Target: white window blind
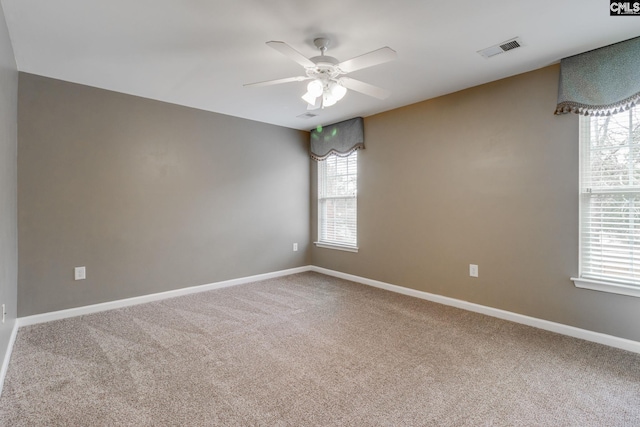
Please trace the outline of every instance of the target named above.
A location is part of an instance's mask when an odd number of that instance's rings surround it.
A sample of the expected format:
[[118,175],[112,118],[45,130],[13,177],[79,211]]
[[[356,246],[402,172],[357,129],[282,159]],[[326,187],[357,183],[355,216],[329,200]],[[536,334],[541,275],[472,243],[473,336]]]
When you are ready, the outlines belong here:
[[581,195],[580,274],[581,278],[613,283],[640,288],[640,105],[629,110],[609,116],[580,118],[581,162]]
[[346,157],[341,157],[333,155],[318,163],[318,243],[340,246],[357,247],[357,150]]

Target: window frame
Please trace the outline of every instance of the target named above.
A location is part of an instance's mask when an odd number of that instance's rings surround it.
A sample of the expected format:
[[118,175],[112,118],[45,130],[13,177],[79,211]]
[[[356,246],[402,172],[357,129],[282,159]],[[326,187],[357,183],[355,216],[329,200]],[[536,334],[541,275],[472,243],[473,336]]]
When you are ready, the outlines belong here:
[[[583,230],[587,205],[593,194],[616,194],[614,186],[611,191],[597,191],[593,193],[591,188],[585,188],[585,179],[588,173],[590,180],[592,171],[590,166],[592,145],[591,136],[591,116],[580,116],[579,123],[579,177],[578,181],[579,189],[579,276],[570,278],[576,287],[604,292],[636,297],[640,297],[640,279],[635,280],[617,280],[612,276],[590,277],[584,273],[584,252],[587,247],[583,239],[585,234]],[[640,120],[640,105],[630,109],[619,114],[630,114],[630,125],[637,122],[631,122],[632,113],[636,116],[636,120]],[[637,194],[640,199],[640,187],[635,190],[633,186],[629,185],[618,192],[629,194]],[[629,142],[628,146],[630,150],[636,145]]]
[[[347,156],[338,156],[334,154],[317,163],[317,192],[316,196],[317,210],[317,239],[314,243],[316,247],[339,250],[350,252],[359,252],[358,242],[357,219],[358,214],[357,203],[358,159],[358,150],[355,150]],[[322,236],[324,236],[323,227],[326,227],[323,211],[323,202],[332,199],[353,199],[355,206],[355,216],[353,219],[354,224],[353,231],[355,231],[355,242],[352,244],[346,241],[332,240],[323,240]],[[326,182],[326,172],[327,162],[334,160],[338,161],[342,160],[348,163],[348,161],[355,156],[355,189],[352,195],[337,195],[327,196],[324,192],[324,186]],[[349,173],[347,168],[347,175]]]

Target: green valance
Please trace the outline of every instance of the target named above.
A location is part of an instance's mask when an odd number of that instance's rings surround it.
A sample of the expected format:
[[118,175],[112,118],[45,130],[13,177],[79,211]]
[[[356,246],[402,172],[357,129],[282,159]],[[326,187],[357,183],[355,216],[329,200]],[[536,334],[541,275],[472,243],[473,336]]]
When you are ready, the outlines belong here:
[[640,36],[625,41],[573,56],[561,60],[560,79],[558,93],[558,102],[555,114],[574,113],[585,115],[604,116],[627,110],[640,102]]
[[317,161],[323,161],[331,155],[336,155],[341,157],[345,157],[359,149],[364,149],[364,140],[363,119],[360,117],[348,120],[327,126],[319,126],[315,129],[311,131],[310,140],[310,152],[311,158]]

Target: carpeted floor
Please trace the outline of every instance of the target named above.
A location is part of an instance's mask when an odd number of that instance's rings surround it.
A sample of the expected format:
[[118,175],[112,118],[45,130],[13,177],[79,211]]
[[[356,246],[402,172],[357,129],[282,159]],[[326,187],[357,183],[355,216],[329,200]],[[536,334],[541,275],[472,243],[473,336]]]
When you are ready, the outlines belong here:
[[572,426],[640,426],[640,355],[313,273],[305,273],[22,328],[18,334],[0,403],[0,425],[7,426],[473,426],[481,425]]

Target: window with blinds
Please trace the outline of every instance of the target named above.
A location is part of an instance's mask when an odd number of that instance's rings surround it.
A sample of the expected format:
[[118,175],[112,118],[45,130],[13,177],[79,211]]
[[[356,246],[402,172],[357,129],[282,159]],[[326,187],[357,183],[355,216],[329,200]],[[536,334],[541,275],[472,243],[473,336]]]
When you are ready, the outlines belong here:
[[580,116],[581,166],[580,277],[606,283],[620,284],[624,287],[640,288],[640,105],[629,110],[609,116],[597,117]]
[[325,160],[318,162],[318,244],[356,249],[357,243],[357,150],[346,157],[331,155]]

